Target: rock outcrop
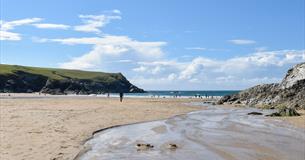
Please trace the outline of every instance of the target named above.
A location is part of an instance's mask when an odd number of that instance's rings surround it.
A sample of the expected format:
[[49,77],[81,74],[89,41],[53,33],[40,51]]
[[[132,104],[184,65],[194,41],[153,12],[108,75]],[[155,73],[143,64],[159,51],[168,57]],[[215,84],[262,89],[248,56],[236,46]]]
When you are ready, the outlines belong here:
[[279,105],[284,105],[291,108],[305,108],[305,62],[297,65],[290,69],[281,83],[267,84],[260,85],[247,89],[236,94],[224,96],[218,102],[218,104],[222,104],[226,103],[233,104],[241,104],[258,107],[261,107],[266,105],[272,107]]
[[52,94],[91,94],[108,93],[106,92],[115,93],[123,92],[126,93],[141,93],[145,91],[137,87],[132,84],[120,73],[113,73],[91,72],[74,70],[52,69],[30,67],[18,66],[4,65],[0,65],[0,92],[17,93],[25,93],[38,92]]

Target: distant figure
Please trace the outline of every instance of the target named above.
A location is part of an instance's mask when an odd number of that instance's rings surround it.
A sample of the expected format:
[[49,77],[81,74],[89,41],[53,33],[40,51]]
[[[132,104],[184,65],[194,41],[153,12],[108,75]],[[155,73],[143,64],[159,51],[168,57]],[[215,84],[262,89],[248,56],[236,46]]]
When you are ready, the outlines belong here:
[[122,102],[123,98],[123,93],[121,91],[120,96],[120,102]]
[[110,97],[110,93],[108,91],[107,96],[108,99]]

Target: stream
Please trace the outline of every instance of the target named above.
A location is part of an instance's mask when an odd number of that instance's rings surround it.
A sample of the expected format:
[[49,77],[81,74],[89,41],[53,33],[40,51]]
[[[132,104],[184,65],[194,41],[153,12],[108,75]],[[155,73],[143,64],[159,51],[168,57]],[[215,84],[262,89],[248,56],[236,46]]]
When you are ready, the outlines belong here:
[[[198,111],[183,115],[176,116],[165,120],[154,121],[128,125],[111,128],[97,133],[93,137],[85,143],[85,147],[90,149],[78,157],[78,159],[85,160],[119,160],[123,159],[142,160],[206,160],[288,160],[305,160],[305,129],[296,128],[286,122],[279,120],[267,118],[264,115],[275,112],[270,110],[261,110],[253,108],[227,108],[208,105],[202,111]],[[262,112],[263,115],[246,115],[250,112]],[[148,144],[151,146],[142,148],[138,146],[140,144]]]

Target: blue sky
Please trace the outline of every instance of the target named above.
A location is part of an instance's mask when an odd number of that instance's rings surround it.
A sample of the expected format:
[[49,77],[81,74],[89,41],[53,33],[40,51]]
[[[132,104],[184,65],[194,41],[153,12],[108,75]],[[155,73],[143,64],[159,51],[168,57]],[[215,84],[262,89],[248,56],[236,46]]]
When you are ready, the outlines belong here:
[[1,0],[1,26],[0,30],[1,46],[1,63],[46,67],[54,67],[111,72],[121,72],[133,83],[145,89],[210,90],[215,89],[243,89],[258,84],[276,82],[280,81],[288,69],[298,63],[305,61],[304,44],[304,34],[305,5],[303,0],[280,0],[276,1],[268,0],[182,0],[178,1],[168,0],[142,0],[92,0],[86,1],[78,0],[29,0],[25,1],[9,0]]

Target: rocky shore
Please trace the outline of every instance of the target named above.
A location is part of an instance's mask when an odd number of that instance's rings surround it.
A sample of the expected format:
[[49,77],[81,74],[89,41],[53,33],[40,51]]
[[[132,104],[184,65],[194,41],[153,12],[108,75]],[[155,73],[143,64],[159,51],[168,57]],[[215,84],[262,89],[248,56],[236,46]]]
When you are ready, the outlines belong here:
[[289,108],[296,108],[296,109],[300,108],[305,109],[305,63],[302,63],[295,66],[289,70],[284,78],[281,83],[266,84],[258,85],[240,92],[236,94],[224,96],[218,102],[218,104],[239,104],[265,108],[276,108],[280,106],[285,106]]

